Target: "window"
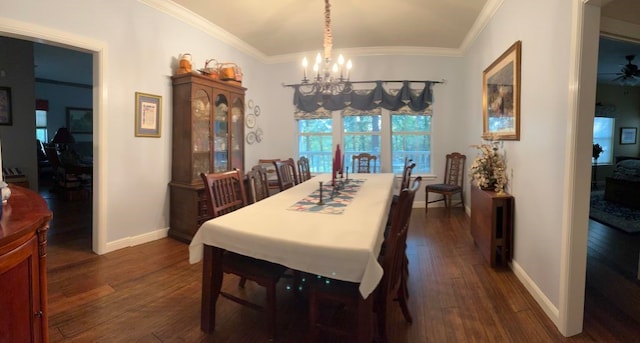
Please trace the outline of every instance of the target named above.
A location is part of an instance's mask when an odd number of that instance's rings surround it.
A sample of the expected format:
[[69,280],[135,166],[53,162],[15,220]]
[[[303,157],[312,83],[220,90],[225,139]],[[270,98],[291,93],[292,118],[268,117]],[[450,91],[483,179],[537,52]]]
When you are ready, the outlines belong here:
[[351,167],[353,155],[365,152],[377,155],[376,172],[393,172],[401,175],[406,157],[415,161],[416,165],[414,173],[430,173],[430,163],[431,115],[392,114],[384,110],[381,114],[343,116],[341,112],[333,111],[334,120],[340,120],[341,127],[332,124],[332,120],[319,118],[309,119],[298,119],[298,154],[309,158],[312,173],[327,173],[331,172],[333,158],[332,154],[336,144],[340,141],[345,160],[345,166]]
[[352,156],[362,153],[367,153],[379,157],[374,170],[378,173],[381,169],[380,161],[381,145],[381,115],[359,115],[357,116],[343,116],[343,133],[344,131],[342,151],[344,152],[345,166],[351,166]]
[[332,167],[332,153],[333,149],[332,136],[333,130],[332,119],[302,119],[298,121],[298,146],[299,156],[305,156],[309,159],[310,173],[326,173],[331,171]]
[[[613,155],[613,145],[615,122],[615,118],[601,117],[594,117],[593,138],[593,144],[598,143],[603,148],[603,152],[600,155],[597,162],[598,164],[611,164]],[[592,163],[596,162],[593,158]]]
[[47,122],[47,111],[45,110],[36,110],[36,138],[41,141],[39,142],[45,143],[49,142],[48,141]]
[[430,147],[431,115],[417,115],[391,114],[391,164],[393,173],[403,173],[405,157],[411,159],[417,164],[413,172],[420,173],[426,173],[430,172]]

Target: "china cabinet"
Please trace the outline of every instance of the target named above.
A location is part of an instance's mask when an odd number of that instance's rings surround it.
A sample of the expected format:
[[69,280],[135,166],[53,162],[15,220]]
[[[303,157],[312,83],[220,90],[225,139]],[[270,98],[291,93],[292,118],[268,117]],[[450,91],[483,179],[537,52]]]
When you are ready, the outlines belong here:
[[202,172],[218,172],[237,168],[244,172],[244,97],[246,89],[236,82],[222,81],[206,76],[191,73],[173,76],[173,114],[172,177],[170,184],[170,224],[169,235],[182,241],[189,242],[201,224],[210,218],[207,209],[206,196],[203,183],[199,175]]
[[2,216],[0,222],[0,342],[48,342],[47,279],[46,252],[47,238],[47,232],[52,215],[44,199],[36,193],[26,188],[11,185],[12,195],[2,207]]

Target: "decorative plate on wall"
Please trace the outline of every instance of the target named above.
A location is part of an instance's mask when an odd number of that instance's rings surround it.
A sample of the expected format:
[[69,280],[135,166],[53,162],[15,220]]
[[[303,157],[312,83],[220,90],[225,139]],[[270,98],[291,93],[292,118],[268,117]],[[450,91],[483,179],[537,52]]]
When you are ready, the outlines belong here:
[[254,105],[254,112],[255,116],[259,116],[261,112],[260,108],[257,104],[255,107]]
[[259,127],[256,131],[256,142],[258,142],[258,143],[262,141],[263,135],[263,130],[260,128]]
[[247,143],[251,145],[252,144],[256,141],[256,136],[255,132],[252,131],[247,134],[246,139]]
[[248,107],[249,109],[253,109],[254,105],[254,102],[251,98],[248,102]]
[[256,117],[252,114],[248,114],[246,118],[246,125],[248,128],[252,128],[255,126],[256,122]]

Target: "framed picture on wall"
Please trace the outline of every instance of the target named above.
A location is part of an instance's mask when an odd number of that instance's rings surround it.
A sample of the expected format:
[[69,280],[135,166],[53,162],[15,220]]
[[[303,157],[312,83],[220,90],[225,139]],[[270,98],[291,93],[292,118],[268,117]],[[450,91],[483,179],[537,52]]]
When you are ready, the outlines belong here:
[[482,138],[489,140],[520,140],[520,85],[521,63],[521,41],[517,41],[488,67],[483,72],[483,131]]
[[11,92],[11,88],[7,87],[0,87],[0,125],[12,125],[12,111]]
[[82,108],[66,107],[67,121],[67,127],[71,133],[92,133],[93,123],[93,118],[92,109],[88,108]]
[[620,143],[621,145],[630,144],[636,144],[637,132],[637,128],[633,127],[622,127],[620,130]]
[[142,137],[160,137],[161,129],[162,97],[160,96],[138,92],[135,92],[135,102],[136,106],[135,113],[135,136]]

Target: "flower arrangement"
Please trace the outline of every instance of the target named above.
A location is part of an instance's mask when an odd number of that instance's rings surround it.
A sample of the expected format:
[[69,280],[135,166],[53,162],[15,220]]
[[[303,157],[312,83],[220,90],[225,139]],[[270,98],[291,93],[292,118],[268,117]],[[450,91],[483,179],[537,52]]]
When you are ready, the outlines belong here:
[[508,180],[506,174],[506,164],[503,155],[499,152],[498,141],[487,141],[489,142],[478,145],[473,145],[471,146],[479,150],[477,155],[470,167],[470,176],[477,186],[484,189],[489,189],[494,188],[496,192],[503,193]]
[[593,146],[592,157],[597,161],[600,155],[603,151],[604,150],[601,145],[597,143],[593,143]]

